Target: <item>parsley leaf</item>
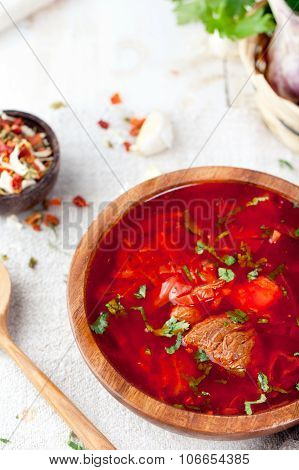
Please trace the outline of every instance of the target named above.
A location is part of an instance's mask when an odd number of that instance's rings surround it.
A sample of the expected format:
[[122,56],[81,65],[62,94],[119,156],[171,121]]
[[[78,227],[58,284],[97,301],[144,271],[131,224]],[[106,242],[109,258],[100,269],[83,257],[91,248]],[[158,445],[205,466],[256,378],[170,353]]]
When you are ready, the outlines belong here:
[[193,282],[194,280],[192,275],[187,265],[183,265],[182,268],[187,278],[190,282]]
[[248,273],[247,276],[248,280],[250,281],[254,280],[258,277],[259,273],[258,269],[257,268],[253,270]]
[[253,413],[251,406],[256,404],[260,404],[265,402],[267,399],[266,395],[265,394],[261,394],[260,398],[258,400],[254,401],[245,401],[244,403],[245,407],[245,411],[247,415],[252,415]]
[[258,375],[258,382],[262,391],[264,392],[268,392],[269,391],[269,387],[268,378],[263,372],[259,372]]
[[147,288],[145,284],[143,285],[141,285],[138,290],[137,293],[134,294],[135,297],[139,299],[144,299],[146,298],[146,294]]
[[172,354],[173,354],[178,350],[182,343],[182,334],[180,331],[177,336],[177,338],[175,344],[169,347],[165,347],[166,352],[171,355]]
[[67,445],[74,450],[85,450],[85,449],[84,445],[80,442],[79,441],[76,435],[72,432],[71,432],[68,440]]
[[218,273],[219,279],[223,280],[227,282],[231,282],[235,277],[235,276],[234,272],[231,269],[221,268],[222,267],[218,268]]
[[9,440],[5,438],[0,438],[0,443],[6,444],[10,443],[10,440]]
[[190,327],[189,323],[185,321],[178,321],[175,317],[171,317],[170,319],[166,321],[164,325],[160,329],[154,330],[154,333],[159,336],[171,337],[178,334],[179,333],[186,330]]
[[115,298],[112,299],[105,305],[110,313],[114,315],[120,314],[120,315],[125,313],[125,309],[123,305],[120,302],[120,298],[121,298],[119,294],[117,294]]
[[175,4],[175,10],[179,24],[184,24],[197,21],[202,21],[205,26],[207,31],[211,34],[218,30],[220,37],[227,37],[231,39],[237,39],[242,38],[260,33],[271,33],[275,27],[275,22],[271,13],[266,13],[264,8],[253,9],[255,0],[172,0]]
[[223,260],[226,265],[229,266],[233,265],[236,261],[236,260],[233,256],[227,255],[225,256],[224,256]]
[[236,309],[226,312],[227,315],[233,323],[241,323],[241,324],[245,323],[248,319],[248,317],[246,313],[239,309]]
[[295,169],[293,165],[289,162],[288,161],[283,159],[278,159],[280,168],[287,168],[291,170],[294,170]]
[[204,350],[200,349],[199,350],[195,352],[194,357],[196,361],[201,363],[204,362],[209,361],[209,358]]
[[294,230],[294,233],[295,237],[299,237],[299,228],[298,228]]
[[90,326],[91,330],[95,332],[97,334],[103,334],[106,330],[108,326],[108,321],[107,321],[109,314],[106,312],[102,312],[101,314],[94,323]]
[[285,265],[283,264],[281,264],[277,266],[272,272],[268,274],[268,278],[273,281],[275,280],[278,275],[282,274],[285,268]]
[[299,391],[299,381],[295,386],[296,390]]
[[34,269],[36,266],[38,262],[36,259],[37,258],[32,257],[29,259],[28,266],[32,269]]

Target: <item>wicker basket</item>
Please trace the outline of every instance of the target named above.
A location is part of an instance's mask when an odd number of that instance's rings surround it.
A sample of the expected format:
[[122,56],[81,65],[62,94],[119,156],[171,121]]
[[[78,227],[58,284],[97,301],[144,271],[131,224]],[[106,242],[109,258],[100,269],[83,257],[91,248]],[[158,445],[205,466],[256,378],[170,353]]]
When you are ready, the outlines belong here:
[[256,58],[256,51],[259,37],[255,36],[240,42],[240,52],[241,58],[244,63],[256,90],[257,96],[257,103],[264,120],[267,125],[277,138],[293,151],[299,154],[299,106],[277,95],[265,78],[263,74],[257,71],[255,62]]

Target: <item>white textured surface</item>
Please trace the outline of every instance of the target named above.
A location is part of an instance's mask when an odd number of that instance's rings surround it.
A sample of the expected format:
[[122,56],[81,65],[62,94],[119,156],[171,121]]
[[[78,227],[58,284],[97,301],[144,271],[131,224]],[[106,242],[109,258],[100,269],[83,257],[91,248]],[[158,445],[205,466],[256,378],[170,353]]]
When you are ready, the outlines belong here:
[[[265,127],[255,106],[252,85],[246,83],[247,75],[236,57],[228,62],[228,89],[230,102],[239,95],[228,111],[222,60],[207,55],[206,37],[197,25],[177,28],[168,0],[57,0],[53,5],[34,16],[3,32],[0,39],[0,96],[2,108],[19,109],[38,114],[50,123],[58,134],[62,151],[62,165],[60,177],[54,194],[69,200],[78,192],[97,205],[114,198],[127,188],[145,179],[155,171],[165,172],[190,165],[223,164],[260,169],[298,182],[298,173],[279,169],[278,158],[287,159],[297,167],[297,158],[274,138]],[[0,221],[0,254],[6,253],[10,258],[7,264],[13,280],[13,302],[11,310],[11,331],[18,344],[120,449],[190,449],[275,448],[292,446],[298,437],[296,430],[270,438],[226,443],[187,438],[161,429],[136,416],[113,399],[100,385],[86,366],[74,343],[67,316],[65,285],[72,249],[65,252],[49,248],[47,232],[35,233],[29,229],[17,230],[8,226],[3,217]],[[1,393],[0,398],[0,437],[12,437],[7,449],[65,449],[69,430],[45,402],[36,396],[36,391],[11,361],[0,352]],[[173,150],[152,158],[143,158],[130,154],[101,149],[101,134],[96,124],[108,98],[115,91],[120,91],[125,101],[137,114],[142,115],[156,108],[168,112],[174,124],[176,137]],[[50,109],[51,102],[63,99],[61,93],[71,106],[57,111]],[[39,262],[34,272],[27,267],[30,256],[35,256]],[[31,406],[33,410],[25,420],[15,418]],[[113,172],[105,164],[100,152],[103,152]],[[83,219],[81,226],[86,228],[88,221]],[[3,2],[9,11],[10,1]],[[72,236],[78,242],[78,233]],[[194,163],[194,158],[203,149]]]

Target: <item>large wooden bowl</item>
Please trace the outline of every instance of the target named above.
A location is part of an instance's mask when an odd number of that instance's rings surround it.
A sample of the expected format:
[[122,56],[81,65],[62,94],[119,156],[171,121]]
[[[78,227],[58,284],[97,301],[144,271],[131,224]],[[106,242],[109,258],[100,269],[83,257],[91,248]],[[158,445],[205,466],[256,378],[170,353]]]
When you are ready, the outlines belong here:
[[212,416],[175,408],[150,397],[133,386],[114,369],[104,356],[94,340],[87,321],[85,302],[85,286],[89,263],[98,244],[104,235],[131,207],[160,193],[180,186],[211,181],[216,181],[253,183],[265,188],[276,191],[291,201],[299,201],[299,187],[281,179],[262,173],[249,170],[227,167],[203,167],[178,171],[160,176],[140,184],[127,192],[106,207],[91,225],[79,245],[73,258],[68,281],[68,301],[70,321],[76,341],[83,356],[88,365],[98,379],[111,394],[127,406],[137,413],[159,425],[172,428],[178,432],[217,439],[240,439],[269,434],[282,430],[299,423],[299,400],[282,407],[250,416]]
[[10,194],[0,196],[0,214],[4,215],[20,213],[29,209],[38,203],[43,201],[54,186],[58,176],[60,165],[60,152],[58,140],[53,130],[48,124],[38,117],[32,114],[25,112],[13,110],[5,110],[4,112],[9,116],[22,118],[26,125],[32,128],[36,128],[39,132],[43,132],[45,133],[53,151],[53,158],[52,165],[42,179],[36,184],[25,189],[19,194]]

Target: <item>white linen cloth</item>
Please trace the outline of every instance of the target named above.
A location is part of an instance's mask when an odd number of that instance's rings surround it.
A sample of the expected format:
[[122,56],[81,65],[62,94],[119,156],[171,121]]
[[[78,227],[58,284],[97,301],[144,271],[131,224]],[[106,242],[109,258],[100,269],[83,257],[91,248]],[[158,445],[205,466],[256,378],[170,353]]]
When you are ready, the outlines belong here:
[[[0,108],[26,110],[41,116],[54,128],[60,141],[62,154],[60,177],[53,194],[69,202],[77,193],[94,202],[96,208],[115,198],[126,189],[156,174],[188,167],[202,148],[195,165],[233,165],[266,171],[298,183],[299,159],[275,139],[263,123],[254,101],[254,93],[251,84],[244,85],[248,77],[242,65],[236,58],[227,62],[228,82],[225,90],[223,61],[206,54],[208,40],[198,25],[178,27],[171,11],[171,4],[165,0],[61,0],[19,25],[27,44],[14,27],[2,33],[0,43]],[[10,329],[17,343],[105,434],[120,449],[240,449],[299,448],[297,429],[270,437],[230,442],[207,441],[178,435],[155,426],[128,410],[106,392],[87,367],[74,342],[67,315],[65,281],[73,248],[62,251],[62,239],[67,237],[67,211],[64,210],[57,249],[49,245],[49,232],[37,233],[28,228],[20,230],[0,217],[0,253],[10,257],[6,264],[11,274],[13,285]],[[0,351],[0,437],[12,437],[7,449],[66,449],[69,429],[44,401],[37,397],[36,391],[11,360]],[[126,105],[140,118],[153,109],[160,109],[168,113],[174,125],[175,141],[173,149],[155,157],[145,158],[119,150],[102,147],[102,133],[96,123],[102,117],[108,98],[115,92],[120,92]],[[75,245],[96,211],[72,209],[72,217],[82,216],[80,232],[73,228],[71,235]],[[56,111],[50,108],[51,103],[65,98],[71,106]],[[286,159],[294,165],[297,171],[279,168],[278,159]],[[34,271],[28,267],[28,261],[32,255],[39,261]],[[113,172],[108,167],[95,145],[101,150]],[[227,105],[238,95],[229,112]],[[23,420],[26,408],[31,410]]]
[[[15,23],[33,14],[38,11],[38,10],[47,6],[55,0],[2,0],[1,2],[6,11],[2,8],[0,7],[0,32],[8,27],[12,26],[11,21],[12,17]],[[11,17],[11,18],[7,15],[6,10]]]

